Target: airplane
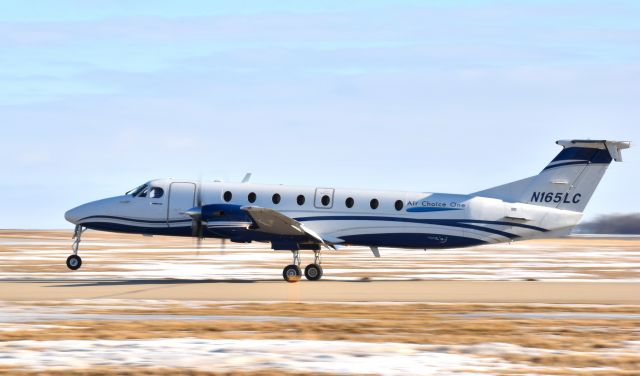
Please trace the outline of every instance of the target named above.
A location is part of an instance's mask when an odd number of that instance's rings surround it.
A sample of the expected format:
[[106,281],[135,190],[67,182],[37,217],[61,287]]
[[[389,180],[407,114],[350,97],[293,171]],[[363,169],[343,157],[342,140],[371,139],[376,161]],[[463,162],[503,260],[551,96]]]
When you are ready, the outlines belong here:
[[468,194],[461,194],[345,189],[327,186],[317,187],[254,184],[249,182],[249,173],[242,182],[200,181],[165,179],[151,180],[122,195],[88,203],[65,212],[65,219],[76,225],[72,253],[65,262],[70,270],[77,270],[83,265],[78,250],[82,234],[86,229],[137,234],[194,237],[198,239],[218,238],[240,243],[269,242],[272,249],[292,252],[293,261],[283,269],[283,279],[288,282],[298,282],[302,277],[300,250],[308,250],[314,252],[314,261],[305,267],[304,274],[310,282],[322,279],[321,248],[339,250],[343,245],[369,246],[375,257],[380,257],[379,247],[430,249],[455,248],[567,235],[577,225],[588,202],[612,160],[622,161],[621,150],[630,148],[630,141],[588,140],[557,140],[563,149],[539,174],[520,180]]

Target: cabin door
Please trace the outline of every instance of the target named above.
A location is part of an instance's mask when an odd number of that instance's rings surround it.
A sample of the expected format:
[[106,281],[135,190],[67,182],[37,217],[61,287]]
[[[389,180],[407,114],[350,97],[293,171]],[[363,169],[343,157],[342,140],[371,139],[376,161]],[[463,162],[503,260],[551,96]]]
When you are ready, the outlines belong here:
[[333,204],[334,188],[317,188],[315,193],[314,206],[321,209],[328,209],[332,208]]
[[191,218],[185,215],[184,212],[194,207],[195,201],[196,185],[193,183],[187,183],[177,182],[175,183],[171,183],[170,188],[169,200],[167,214],[167,220],[169,227],[179,227],[184,226],[186,222],[191,222]]

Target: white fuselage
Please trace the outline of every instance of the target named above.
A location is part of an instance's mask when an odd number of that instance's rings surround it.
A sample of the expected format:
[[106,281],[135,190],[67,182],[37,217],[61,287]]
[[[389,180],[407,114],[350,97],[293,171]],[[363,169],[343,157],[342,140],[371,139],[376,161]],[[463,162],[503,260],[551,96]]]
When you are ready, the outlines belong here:
[[73,223],[100,230],[150,234],[191,236],[192,220],[184,213],[200,201],[201,205],[220,209],[225,214],[205,220],[207,237],[229,238],[235,242],[272,241],[270,236],[250,229],[251,221],[239,208],[250,206],[273,209],[299,222],[325,239],[337,243],[371,246],[418,248],[449,248],[552,236],[565,232],[577,224],[581,217],[579,212],[526,204],[505,202],[499,199],[468,195],[348,189],[325,187],[313,187],[216,182],[199,182],[181,180],[159,179],[147,183],[145,196],[125,195],[89,203],[70,210],[65,217]]

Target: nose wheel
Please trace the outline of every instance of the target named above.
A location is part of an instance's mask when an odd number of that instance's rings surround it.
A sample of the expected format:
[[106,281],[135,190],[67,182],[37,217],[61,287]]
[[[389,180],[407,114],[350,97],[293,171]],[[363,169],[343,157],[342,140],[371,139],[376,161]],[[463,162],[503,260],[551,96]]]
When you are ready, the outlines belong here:
[[79,245],[81,240],[82,233],[87,229],[78,224],[75,228],[73,237],[74,241],[72,245],[72,252],[74,253],[67,258],[66,263],[67,267],[71,270],[78,270],[82,264],[82,260],[78,254]]
[[76,255],[71,255],[67,258],[66,263],[67,267],[72,270],[77,270],[81,267],[82,263],[82,260],[80,256]]

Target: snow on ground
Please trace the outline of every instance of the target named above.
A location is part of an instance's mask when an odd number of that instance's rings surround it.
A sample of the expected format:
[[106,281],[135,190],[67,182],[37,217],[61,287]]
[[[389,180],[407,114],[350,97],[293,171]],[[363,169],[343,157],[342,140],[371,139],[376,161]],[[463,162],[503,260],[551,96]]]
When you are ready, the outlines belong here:
[[489,370],[508,369],[511,365],[494,358],[482,358],[468,355],[443,352],[432,346],[398,343],[372,343],[348,341],[280,340],[215,340],[184,338],[171,339],[133,340],[98,340],[18,341],[0,342],[0,366],[39,369],[89,368],[97,366],[152,367],[187,368],[219,371],[273,369],[304,372],[324,372],[344,374],[374,374],[395,375],[418,374],[424,375],[475,374]]
[[[41,330],[52,329],[71,328],[75,328],[70,326],[53,325],[41,324],[18,324],[13,321],[7,321],[3,319],[5,318],[0,318],[0,332],[13,332],[27,330]],[[36,320],[30,320],[33,321],[38,321]]]
[[[382,258],[374,258],[369,249],[364,247],[348,247],[335,251],[323,251],[324,280],[357,280],[363,278],[378,280],[492,280],[601,281],[640,282],[640,238],[586,238],[582,237],[540,241],[530,241],[447,250],[381,249]],[[224,247],[216,240],[205,240],[203,249],[197,250],[190,239],[157,237],[147,238],[124,235],[105,235],[87,232],[79,250],[84,262],[81,270],[70,272],[63,263],[70,253],[71,239],[64,239],[65,232],[60,232],[57,237],[51,235],[49,243],[43,238],[17,234],[9,235],[0,233],[0,256],[4,260],[0,267],[0,275],[6,280],[42,279],[53,278],[78,279],[190,279],[268,280],[280,279],[282,268],[291,262],[290,252],[274,252],[264,243],[241,244],[229,243]],[[311,252],[302,252],[302,267],[312,261]]]
[[[568,355],[601,357],[605,354],[601,351],[584,352],[531,348],[505,343],[482,343],[470,345],[423,345],[403,343],[374,343],[349,341],[222,339],[171,338],[167,339],[135,340],[73,340],[39,341],[28,340],[0,342],[0,366],[41,370],[80,369],[101,366],[186,368],[202,370],[231,371],[250,371],[263,369],[318,373],[403,375],[410,374],[433,375],[476,375],[516,369],[525,370],[532,374],[543,373],[548,368],[508,362],[500,358],[506,355]],[[638,351],[640,342],[630,340],[625,347],[607,355],[630,355]],[[607,367],[600,367],[600,371],[606,371]]]

